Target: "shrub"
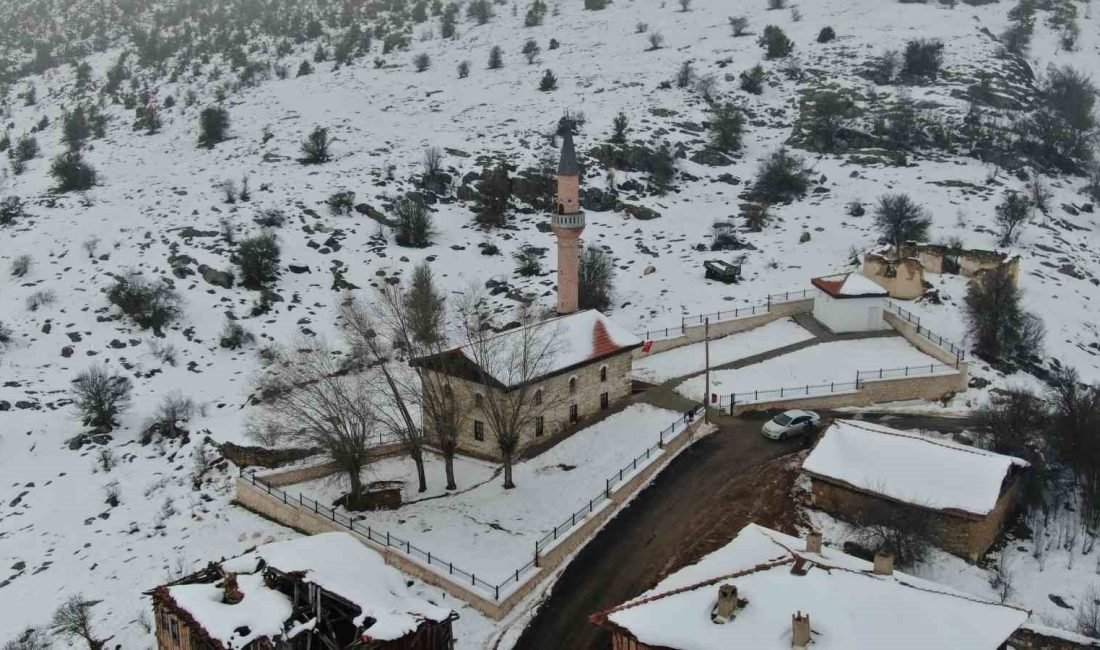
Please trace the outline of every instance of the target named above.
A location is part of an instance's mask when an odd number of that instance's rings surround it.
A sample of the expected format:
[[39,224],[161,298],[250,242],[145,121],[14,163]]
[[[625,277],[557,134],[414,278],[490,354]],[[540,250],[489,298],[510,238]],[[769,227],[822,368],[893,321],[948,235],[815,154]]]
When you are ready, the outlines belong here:
[[606,311],[610,308],[614,293],[615,268],[611,256],[601,248],[586,246],[581,256],[579,270],[579,303],[580,309],[595,309],[601,311]]
[[281,252],[276,236],[268,231],[240,241],[230,260],[238,267],[242,285],[251,289],[262,289],[277,278]]
[[897,102],[887,114],[884,126],[885,143],[887,148],[895,151],[911,149],[925,138],[919,122],[915,104],[907,94],[899,94]]
[[742,142],[742,134],[744,130],[745,118],[741,111],[730,102],[714,105],[711,110],[712,118],[710,123],[711,135],[710,146],[715,150],[726,153],[740,149]]
[[470,69],[470,65],[468,61],[463,61],[458,64],[457,69],[458,77],[461,79],[468,77]]
[[150,328],[159,335],[163,328],[178,317],[181,313],[180,298],[178,294],[166,280],[149,282],[138,271],[132,271],[120,276],[116,276],[114,284],[107,291],[108,301],[116,306],[143,328]]
[[822,43],[827,43],[834,40],[836,36],[835,30],[830,26],[826,26],[820,30],[817,38],[817,42]]
[[534,39],[528,39],[525,43],[522,49],[522,53],[527,61],[528,64],[533,64],[538,57],[540,49],[537,43]]
[[1014,192],[1009,192],[1004,199],[996,208],[996,222],[998,226],[1001,246],[1007,246],[1014,242],[1018,234],[1017,229],[1030,219],[1032,212],[1032,205],[1030,200],[1027,196]]
[[1038,356],[1041,352],[1045,332],[1041,320],[1033,314],[1026,312],[1022,306],[1022,293],[1012,276],[1003,267],[986,272],[979,280],[970,283],[965,299],[965,314],[976,354],[990,363],[1002,363],[1009,364]]
[[758,64],[747,71],[740,73],[740,88],[748,93],[759,95],[763,93],[763,84],[766,79],[766,74],[762,66]]
[[913,201],[906,193],[882,195],[874,212],[874,223],[879,230],[882,238],[899,250],[903,244],[909,241],[922,241],[927,238],[932,219],[923,207]]
[[691,82],[694,77],[694,72],[693,67],[690,61],[686,61],[681,64],[675,78],[677,87],[682,88],[686,88]]
[[519,276],[528,277],[536,276],[542,273],[542,269],[541,258],[543,250],[528,244],[523,244],[513,255],[517,265],[515,271]]
[[881,84],[891,84],[895,79],[901,65],[900,56],[898,52],[894,50],[888,50],[882,55],[872,60],[868,65],[867,76],[876,83]]
[[670,144],[666,140],[655,150],[650,158],[650,179],[659,195],[665,195],[671,187],[676,174],[676,161]]
[[539,90],[545,92],[549,92],[557,89],[557,78],[551,70],[547,69],[540,81],[539,86]]
[[299,161],[303,164],[322,164],[328,162],[331,158],[330,154],[331,140],[327,129],[319,126],[314,128],[304,141],[301,144],[301,149],[303,156]]
[[887,553],[892,555],[897,566],[901,568],[909,568],[917,566],[926,556],[930,545],[928,541],[931,532],[929,521],[922,510],[912,506],[883,503],[875,503],[864,508],[855,519],[854,537],[858,543],[874,553]]
[[203,110],[200,115],[200,123],[199,144],[206,147],[211,148],[226,139],[229,126],[229,117],[226,109],[219,106],[211,106]]
[[488,23],[493,16],[491,0],[474,0],[467,6],[467,16],[476,20],[478,25],[484,25]]
[[33,292],[28,297],[26,301],[26,306],[29,311],[36,311],[42,307],[54,304],[56,301],[56,293],[52,290],[46,289]]
[[13,330],[1,321],[0,320],[0,345],[5,345],[11,342],[13,334]]
[[476,185],[477,195],[475,208],[478,223],[484,226],[500,226],[505,223],[507,212],[512,194],[512,183],[507,165],[504,161],[500,161],[494,167],[484,169],[479,180]]
[[847,93],[836,92],[827,90],[816,93],[813,97],[812,112],[806,122],[806,129],[810,147],[820,151],[833,151],[838,147],[837,135],[855,111],[855,104]]
[[255,341],[255,336],[236,321],[228,320],[225,325],[219,339],[219,343],[220,347],[228,349],[237,349]]
[[424,72],[430,67],[431,61],[429,55],[426,53],[420,53],[415,56],[413,61],[416,72]]
[[177,391],[166,395],[151,418],[146,423],[143,442],[149,442],[153,436],[158,435],[163,438],[175,438],[187,432],[185,424],[193,415],[196,409],[193,401]]
[[24,203],[20,197],[13,195],[0,200],[0,226],[12,224],[15,220],[23,217],[26,215]]
[[335,192],[329,196],[326,202],[331,212],[336,215],[349,215],[354,211],[356,195],[355,192],[348,190]]
[[535,0],[529,5],[525,16],[524,25],[527,27],[541,26],[547,9],[547,6],[543,0]]
[[306,75],[312,74],[313,70],[312,66],[308,60],[303,59],[300,64],[295,77],[307,76]]
[[808,186],[808,172],[801,158],[791,155],[786,148],[780,147],[763,159],[759,165],[756,179],[754,183],[754,192],[758,198],[771,203],[790,199],[804,194]]
[[55,190],[59,192],[78,191],[88,190],[96,184],[97,174],[94,168],[83,159],[82,154],[78,151],[69,151],[58,155],[51,164],[51,175],[56,182]]
[[767,59],[783,58],[789,55],[793,50],[794,44],[779,27],[772,25],[768,25],[757,42],[765,49]]
[[649,51],[654,51],[660,49],[665,41],[663,35],[658,32],[650,32],[648,35]]
[[32,257],[28,254],[23,254],[18,256],[13,260],[10,268],[10,272],[13,277],[24,277],[28,272],[32,264]]
[[132,383],[129,378],[111,373],[103,365],[95,365],[79,374],[72,382],[73,403],[84,425],[102,431],[110,431],[116,424],[117,417],[129,407],[131,397]]
[[493,70],[503,68],[503,52],[500,46],[493,46],[491,49],[488,64],[488,68]]
[[601,10],[605,9],[609,1],[610,0],[584,0],[584,8],[587,10]]
[[747,35],[747,30],[749,23],[747,16],[730,16],[728,19],[731,30],[734,37],[741,37]]
[[1026,56],[1029,49],[1034,30],[1034,22],[1025,22],[1023,23],[1013,23],[1002,33],[1001,40],[1005,50],[1011,53],[1021,56]]
[[396,238],[397,245],[421,248],[429,246],[435,231],[432,215],[422,201],[416,198],[406,197],[399,200],[396,207],[398,223]]
[[937,40],[914,39],[907,42],[904,57],[903,73],[915,77],[926,77],[935,78],[939,72],[942,61],[943,43]]

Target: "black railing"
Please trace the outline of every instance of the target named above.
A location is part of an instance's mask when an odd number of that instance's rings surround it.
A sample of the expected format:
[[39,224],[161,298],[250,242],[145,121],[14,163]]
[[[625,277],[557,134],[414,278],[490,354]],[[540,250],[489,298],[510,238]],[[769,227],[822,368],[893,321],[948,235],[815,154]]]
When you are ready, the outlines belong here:
[[910,312],[890,300],[886,301],[887,308],[906,320],[906,321],[915,326],[918,334],[933,343],[954,355],[956,360],[956,368],[965,357],[965,350],[960,346],[947,339],[933,332],[922,325],[920,317]]
[[763,301],[757,303],[709,313],[701,313],[682,317],[680,324],[663,328],[649,328],[634,333],[639,337],[643,337],[647,340],[657,340],[677,337],[683,335],[689,327],[695,327],[708,322],[713,324],[745,317],[769,313],[774,305],[806,299],[813,295],[813,290],[799,290],[768,295]]

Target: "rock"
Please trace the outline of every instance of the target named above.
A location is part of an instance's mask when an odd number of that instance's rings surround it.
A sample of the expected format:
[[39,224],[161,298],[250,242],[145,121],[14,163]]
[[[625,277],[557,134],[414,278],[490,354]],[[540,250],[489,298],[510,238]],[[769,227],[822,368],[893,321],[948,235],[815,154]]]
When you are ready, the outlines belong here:
[[620,202],[614,195],[599,188],[587,187],[582,190],[581,205],[583,209],[598,212],[616,210]]
[[48,322],[42,326],[41,331],[44,334],[48,334],[51,332],[52,328],[52,324]]
[[297,274],[311,273],[310,267],[307,265],[297,265],[291,264],[287,266],[290,272]]
[[662,217],[661,213],[647,207],[628,204],[624,204],[622,209],[634,218],[641,220],[650,220]]
[[1084,203],[1080,208],[1081,211],[1090,214],[1094,212],[1094,205],[1091,203]]
[[656,272],[656,268],[652,265],[648,265],[644,270],[643,272],[643,276],[646,276],[652,274]]
[[1062,204],[1062,209],[1066,212],[1072,216],[1077,216],[1080,214],[1079,210],[1071,205],[1067,204]]
[[189,226],[179,230],[179,236],[186,239],[195,238],[211,238],[220,236],[220,232],[216,230],[199,230]]
[[81,342],[82,338],[79,332],[67,332],[66,335],[72,342]]
[[66,345],[62,348],[61,355],[63,358],[67,358],[71,357],[74,353],[74,347]]
[[232,288],[234,281],[234,277],[232,273],[225,271],[220,271],[204,264],[198,267],[198,271],[206,283],[228,289]]
[[811,233],[808,231],[803,231],[800,237],[799,243],[805,243],[811,241]]
[[1061,596],[1053,594],[1049,594],[1048,597],[1050,601],[1056,605],[1061,608],[1068,609],[1073,609],[1073,607],[1066,603],[1064,599]]
[[12,407],[11,403],[5,400],[0,400],[0,412],[10,411]]
[[716,178],[717,181],[731,185],[740,185],[742,181],[738,178],[729,173],[723,173]]
[[697,164],[714,167],[721,166],[725,166],[731,164],[730,158],[725,154],[716,150],[707,147],[690,156],[689,160]]
[[264,289],[260,291],[262,300],[273,303],[276,302],[282,302],[284,301],[283,297],[279,294],[269,289]]
[[126,347],[126,343],[122,342],[117,339],[112,339],[108,344],[110,348],[117,349],[122,349]]

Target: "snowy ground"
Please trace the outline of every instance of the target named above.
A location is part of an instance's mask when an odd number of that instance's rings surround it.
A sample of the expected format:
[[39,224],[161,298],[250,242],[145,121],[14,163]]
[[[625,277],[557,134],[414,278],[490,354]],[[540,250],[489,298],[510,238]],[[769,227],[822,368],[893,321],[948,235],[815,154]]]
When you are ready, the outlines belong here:
[[[771,323],[755,329],[713,340],[709,343],[711,367],[718,366],[814,338],[812,334],[798,325],[791,318]],[[641,358],[633,363],[632,378],[654,384],[701,372],[705,369],[705,343],[697,343]]]
[[[789,138],[801,92],[828,83],[892,96],[898,87],[872,87],[855,72],[865,60],[919,36],[944,40],[944,68],[962,79],[910,89],[932,115],[965,112],[967,101],[952,95],[993,62],[998,45],[981,30],[997,34],[1006,27],[1010,1],[978,6],[838,0],[802,4],[798,22],[789,11],[766,11],[763,1],[732,6],[727,0],[694,0],[691,12],[663,0],[634,0],[587,13],[580,2],[563,3],[542,27],[527,29],[505,8],[485,27],[463,22],[456,40],[420,39],[437,24],[417,26],[410,51],[386,55],[384,67],[373,64],[381,49],[337,71],[327,62],[310,75],[229,91],[232,139],[211,150],[195,148],[197,115],[230,80],[218,56],[195,73],[148,84],[158,101],[176,98],[157,136],[133,131],[133,112],[108,102],[108,136],[91,142],[85,156],[100,172],[101,186],[81,196],[50,194],[49,160],[62,151],[60,110],[72,104],[73,67],[59,67],[32,78],[40,98],[33,107],[14,100],[4,120],[16,139],[48,117],[49,126],[35,134],[43,151],[19,177],[0,172],[0,196],[20,195],[31,215],[0,231],[0,319],[13,330],[13,340],[0,354],[0,398],[13,406],[0,416],[0,504],[0,642],[23,625],[44,621],[58,601],[76,590],[105,601],[95,609],[104,633],[128,649],[148,642],[135,620],[148,607],[139,594],[182,564],[188,568],[288,532],[229,506],[228,484],[223,476],[195,493],[188,478],[192,445],[161,451],[135,443],[142,423],[166,394],[179,390],[205,408],[191,426],[219,441],[242,441],[259,348],[305,336],[335,338],[332,315],[343,294],[333,288],[331,268],[344,268],[347,280],[366,290],[386,277],[407,277],[414,263],[429,261],[447,292],[495,279],[536,296],[539,307],[553,304],[553,254],[540,277],[517,278],[510,254],[523,244],[551,246],[552,237],[536,228],[545,215],[518,213],[507,231],[492,236],[504,254],[484,257],[477,247],[491,236],[474,226],[468,203],[435,205],[436,241],[425,250],[397,248],[391,231],[362,216],[333,216],[322,203],[334,191],[348,189],[376,209],[407,189],[425,146],[450,147],[443,164],[456,176],[481,169],[476,156],[502,153],[522,166],[555,155],[544,134],[566,108],[584,111],[588,120],[577,140],[582,153],[607,138],[612,117],[622,109],[631,121],[630,138],[652,142],[651,133],[698,150],[708,114],[693,90],[661,87],[684,61],[693,60],[699,76],[716,75],[716,91],[752,111],[742,155],[722,168],[679,161],[685,177],[669,196],[629,198],[663,215],[646,222],[615,212],[589,212],[584,242],[610,250],[617,268],[616,321],[633,330],[679,323],[681,316],[755,301],[768,293],[808,287],[808,277],[851,268],[852,254],[874,245],[879,237],[869,217],[846,216],[849,201],[872,202],[885,191],[906,191],[931,210],[933,240],[960,237],[967,247],[995,248],[994,207],[1006,190],[1023,190],[1025,183],[964,156],[911,156],[911,168],[858,163],[848,156],[806,155],[820,191],[789,205],[773,205],[776,220],[761,233],[745,233],[744,283],[733,286],[703,280],[701,263],[730,254],[706,251],[714,221],[728,221],[761,156]],[[1097,214],[1069,214],[1061,205],[1082,203],[1081,178],[1050,178],[1052,214],[1024,227],[1019,243],[1026,306],[1046,320],[1046,353],[1080,369],[1083,379],[1100,380]],[[215,288],[197,277],[172,277],[168,257],[176,253],[227,270],[232,247],[216,235],[223,217],[244,235],[259,231],[252,219],[261,208],[286,209],[289,223],[279,230],[284,274],[274,289],[285,299],[262,317],[247,317],[256,292]],[[135,380],[134,402],[108,446],[120,459],[121,504],[108,509],[101,493],[112,475],[96,471],[93,455],[64,446],[80,427],[67,406],[69,381],[96,361]],[[184,299],[185,315],[161,340],[141,331],[109,308],[101,290],[128,267],[172,280]],[[1082,7],[1079,49],[1064,53],[1041,11],[1030,58],[1036,71],[1057,62],[1095,71],[1100,61],[1097,11]],[[796,42],[795,57],[809,80],[794,82],[783,73],[790,61],[764,61],[755,37],[730,38],[726,17],[733,11],[747,15],[753,33],[776,23]],[[937,332],[964,343],[961,281],[929,277],[946,294],[943,306],[923,305]],[[300,140],[317,124],[337,135],[333,163],[305,168],[296,162]],[[230,352],[217,344],[228,311],[258,338],[257,345]],[[770,75],[761,97],[739,92],[736,75],[759,62]],[[250,177],[252,200],[228,206],[216,184]],[[528,37],[544,45],[538,65],[526,65],[518,54]],[[118,48],[89,57],[98,81],[117,58]],[[26,278],[13,278],[6,269],[23,252],[35,258]],[[505,68],[489,72],[483,62],[494,43],[505,49]],[[541,94],[536,86],[545,67],[555,70],[561,89]],[[638,22],[665,36],[666,46],[650,53]],[[976,363],[971,369],[997,387],[1031,377],[1003,378]],[[176,348],[178,364],[161,363],[152,353],[152,342]],[[30,312],[25,301],[36,291],[53,292],[54,302]],[[433,67],[417,75],[410,67],[414,53],[429,52]],[[824,24],[836,28],[838,41],[823,46],[813,40]],[[605,188],[606,176],[592,162],[584,185]],[[458,81],[453,69],[460,60],[472,61],[470,78]],[[287,60],[295,65],[317,45],[305,42]],[[975,389],[959,399],[964,406],[979,404],[985,395]],[[644,174],[618,173],[615,182],[645,181]],[[157,521],[169,496],[177,512]],[[191,107],[182,99],[190,89],[199,99]],[[288,264],[309,267],[307,273],[289,273]],[[263,142],[262,127],[271,126],[273,139]]]
[[[855,382],[857,371],[866,371],[920,366],[942,368],[943,364],[913,347],[901,337],[888,337],[823,343],[740,369],[712,371],[710,379],[712,392],[722,396],[753,391],[767,391],[825,384]],[[705,378],[700,376],[688,380],[677,386],[676,391],[682,395],[694,397],[703,393]]]
[[[456,467],[461,492],[405,505],[398,510],[361,513],[361,523],[399,537],[491,583],[498,583],[533,558],[535,542],[606,488],[605,480],[658,441],[658,432],[681,417],[678,413],[638,403],[577,433],[536,458],[517,464],[514,469],[515,490],[503,490],[501,478],[485,477],[484,468],[469,462]],[[334,495],[330,487],[314,492],[309,484],[285,487],[287,493],[332,500]],[[438,479],[443,466],[434,458],[427,469],[431,477]]]

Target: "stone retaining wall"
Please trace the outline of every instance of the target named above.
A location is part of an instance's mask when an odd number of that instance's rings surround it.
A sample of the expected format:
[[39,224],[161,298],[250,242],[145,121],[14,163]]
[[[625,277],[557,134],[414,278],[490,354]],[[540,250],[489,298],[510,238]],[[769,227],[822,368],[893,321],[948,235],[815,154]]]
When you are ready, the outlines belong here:
[[[316,480],[330,476],[341,471],[336,463],[330,462],[320,464],[293,468],[277,472],[267,473],[259,475],[266,484],[272,487],[280,488],[286,486]],[[399,442],[373,448],[370,457],[375,460],[402,455],[405,449]]]
[[[803,313],[812,313],[814,300],[810,298],[771,305],[770,310],[753,315],[710,324],[710,336],[712,340],[721,337],[754,329],[771,322]],[[705,336],[706,328],[705,323],[685,326],[681,335],[675,338],[653,341],[650,352],[646,353],[640,348],[634,350],[634,360],[703,341]]]
[[919,376],[877,380],[863,380],[856,391],[833,393],[734,405],[733,415],[737,416],[747,413],[777,410],[800,409],[832,409],[844,407],[856,407],[871,406],[879,403],[919,399],[933,401],[967,390],[968,379],[965,366],[959,373]]
[[[502,619],[539,584],[543,577],[557,568],[576,550],[589,541],[618,511],[619,507],[644,487],[651,478],[668,464],[676,454],[690,443],[703,420],[699,418],[675,437],[666,441],[664,453],[611,493],[611,503],[571,531],[540,559],[538,568],[514,591],[498,603],[480,594],[471,587],[462,584],[409,558],[394,548],[381,545],[297,504],[285,503],[243,477],[236,479],[237,504],[279,523],[309,535],[336,531],[350,533],[366,545],[382,554],[387,563],[414,577],[443,590],[497,621]],[[276,480],[285,481],[295,473],[316,468],[304,468],[276,474]],[[264,477],[264,481],[270,483],[270,477]]]
[[958,360],[955,354],[937,345],[927,338],[918,333],[917,328],[899,315],[888,310],[884,310],[883,317],[887,324],[897,331],[912,345],[922,352],[948,365],[954,366],[958,363],[962,371],[966,372],[963,367],[967,363]]

